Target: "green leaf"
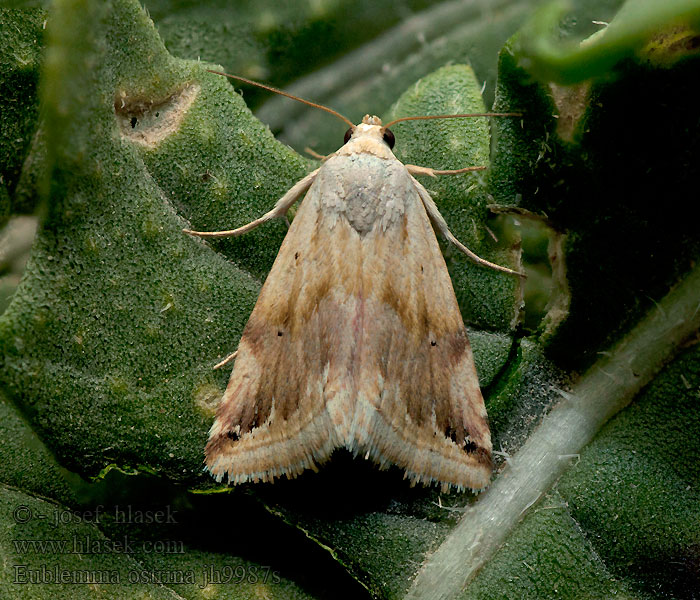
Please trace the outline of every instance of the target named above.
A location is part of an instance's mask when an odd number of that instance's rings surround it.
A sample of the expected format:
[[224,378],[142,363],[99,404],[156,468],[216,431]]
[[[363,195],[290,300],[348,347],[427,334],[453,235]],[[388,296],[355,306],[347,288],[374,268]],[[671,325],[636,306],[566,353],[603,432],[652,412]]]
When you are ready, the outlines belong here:
[[[553,34],[567,6],[561,2],[547,4],[538,11],[522,30],[519,52],[521,65],[541,80],[549,80],[566,85],[580,82],[595,76],[608,75],[619,62],[626,58],[633,58],[638,52],[646,56],[652,48],[646,45],[655,38],[653,50],[672,53],[677,60],[696,52],[696,40],[700,23],[700,7],[692,0],[670,0],[662,3],[652,0],[628,0],[615,17],[604,29],[583,42],[567,39],[564,43],[555,40]],[[657,61],[657,56],[648,58]]]
[[[110,598],[133,598],[135,593],[145,598],[161,599],[178,597],[173,591],[156,584],[131,583],[130,576],[141,571],[137,562],[123,550],[115,552],[104,551],[100,552],[76,551],[78,542],[105,548],[111,543],[91,523],[82,523],[66,508],[34,497],[2,484],[0,507],[2,530],[0,541],[4,558],[0,586],[6,597],[18,597],[18,593],[33,598],[56,598],[58,594],[79,598],[96,598],[102,595],[98,590],[103,587],[110,590]],[[56,523],[64,514],[70,523],[57,527]]]
[[34,204],[24,202],[21,194],[15,194],[22,169],[38,119],[38,105],[36,89],[41,59],[46,11],[38,9],[16,10],[0,8],[0,29],[3,33],[0,43],[0,225],[4,225],[11,213],[18,212],[32,212]]
[[[25,69],[10,59],[5,81],[37,81],[40,67],[41,121],[34,87],[15,86],[0,101],[3,119],[15,96],[23,101],[15,119],[20,141],[3,146],[2,173],[14,173],[2,190],[5,216],[42,206],[41,224],[21,283],[0,320],[2,407],[3,554],[8,557],[1,583],[15,595],[14,564],[78,569],[74,556],[27,556],[12,540],[72,539],[73,534],[116,542],[126,535],[140,550],[129,554],[89,555],[84,568],[194,573],[195,582],[114,586],[114,597],[300,597],[527,598],[688,597],[697,586],[696,550],[700,541],[697,488],[699,358],[694,346],[682,348],[698,329],[698,244],[693,187],[697,179],[697,60],[692,51],[696,8],[687,3],[629,3],[611,20],[616,3],[578,2],[560,29],[560,42],[548,36],[555,19],[546,7],[500,53],[495,93],[496,51],[530,14],[529,1],[410,3],[411,15],[387,0],[362,10],[350,2],[192,6],[148,3],[164,41],[137,2],[61,1],[49,12],[45,36],[39,11],[0,47],[6,57],[24,41],[34,57]],[[262,214],[315,164],[274,139],[226,80],[206,72],[199,56],[279,85],[296,76],[290,91],[329,104],[356,119],[368,111],[391,116],[479,111],[495,99],[494,110],[523,112],[522,118],[492,119],[492,149],[485,119],[397,123],[397,153],[404,161],[440,169],[490,164],[488,172],[423,179],[454,233],[479,255],[512,268],[519,265],[518,228],[489,212],[492,205],[523,223],[525,261],[530,261],[526,300],[553,292],[541,326],[528,305],[530,329],[521,329],[519,280],[473,266],[448,246],[443,247],[474,350],[499,465],[491,488],[477,497],[408,487],[398,469],[383,471],[339,451],[322,470],[290,481],[225,489],[202,472],[203,445],[228,374],[210,368],[234,348],[284,234],[284,223],[271,223],[235,240],[206,243],[182,235],[182,228],[219,229],[239,226]],[[337,149],[344,126],[292,103],[245,89],[245,97],[285,140],[323,152]],[[17,523],[12,512],[20,504],[37,511],[86,511],[102,504],[108,515],[98,523],[71,523],[51,530],[45,522]],[[177,512],[176,523],[123,522],[113,516],[117,507]],[[23,263],[20,242],[0,256],[3,290],[13,290]],[[227,572],[235,581],[201,588],[206,573]],[[57,587],[27,585],[27,597],[55,597]],[[566,44],[594,30],[591,19],[612,24],[582,44]],[[23,23],[20,14],[2,13],[3,27]],[[75,594],[103,593],[82,585]],[[260,583],[264,571],[279,578]],[[183,551],[166,552],[168,540]]]
[[[202,449],[214,401],[224,388],[225,374],[211,372],[213,361],[233,348],[261,284],[256,276],[274,258],[274,248],[260,240],[280,240],[280,228],[271,227],[230,250],[247,264],[247,272],[180,231],[188,224],[180,215],[199,215],[195,222],[213,215],[222,222],[241,222],[272,202],[285,184],[304,173],[305,163],[275,141],[250,114],[225,81],[204,71],[200,65],[170,58],[144,14],[132,3],[118,2],[111,5],[69,5],[53,14],[43,89],[51,180],[47,215],[36,240],[23,282],[0,325],[3,346],[5,383],[69,467],[94,476],[107,463],[144,467],[180,481],[201,477]],[[276,164],[274,181],[248,166],[251,155],[261,157],[268,169]],[[156,149],[145,144],[165,133]],[[150,55],[148,69],[144,70],[141,55]]]
[[[219,598],[252,599],[259,598],[307,600],[313,597],[271,567],[244,560],[227,552],[208,552],[193,548],[180,539],[162,537],[154,539],[143,534],[150,528],[139,528],[140,535],[132,535],[130,521],[171,519],[176,524],[174,514],[163,510],[134,508],[130,505],[105,510],[102,504],[91,510],[76,511],[0,483],[0,521],[1,525],[0,544],[4,558],[0,576],[0,589],[6,597],[20,597],[36,599],[64,597],[83,599],[103,598],[106,592],[110,598],[121,599],[139,598],[160,599],[203,598],[215,593]],[[102,529],[112,530],[112,537],[106,536]]]

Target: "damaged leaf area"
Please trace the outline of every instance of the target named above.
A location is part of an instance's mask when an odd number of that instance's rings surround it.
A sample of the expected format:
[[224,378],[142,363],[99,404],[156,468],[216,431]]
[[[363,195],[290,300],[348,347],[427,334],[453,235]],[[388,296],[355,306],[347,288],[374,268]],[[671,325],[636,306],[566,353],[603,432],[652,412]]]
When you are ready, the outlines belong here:
[[129,97],[126,91],[119,92],[115,100],[114,107],[118,125],[123,139],[140,144],[149,149],[155,149],[161,141],[172,135],[177,134],[181,126],[183,118],[195,101],[201,90],[200,86],[196,84],[189,84],[182,89],[162,100],[146,99],[140,99]]
[[[395,599],[693,598],[697,588],[700,355],[697,350],[700,243],[695,195],[699,134],[698,3],[680,0],[621,2],[574,0],[569,15],[550,5],[533,12],[530,0],[480,0],[468,3],[377,0],[368,12],[353,2],[296,2],[294,8],[269,0],[182,5],[164,0],[136,1],[56,0],[50,10],[1,11],[0,84],[1,157],[0,216],[12,225],[0,234],[1,315],[0,514],[0,595],[17,596],[17,565],[24,565],[26,598],[80,597],[150,598]],[[261,79],[356,118],[494,111],[522,113],[517,118],[410,121],[395,125],[395,154],[404,162],[442,170],[486,165],[487,171],[421,179],[457,238],[485,259],[528,272],[527,282],[475,266],[446,244],[441,245],[468,332],[490,422],[496,464],[491,486],[477,496],[409,485],[398,468],[379,470],[371,462],[339,450],[320,470],[269,485],[218,486],[203,470],[204,445],[231,368],[212,368],[234,350],[287,230],[283,220],[268,223],[239,238],[202,241],[181,231],[234,229],[266,213],[289,188],[320,164],[297,153],[307,145],[322,153],[338,149],[347,126],[285,98],[263,99],[263,94],[208,72],[219,61],[230,72]],[[128,544],[126,552],[33,553],[20,543],[44,540],[91,540],[96,549]],[[15,235],[35,228],[16,217],[37,208],[39,225],[26,268]],[[109,579],[47,584],[45,572],[100,572]],[[58,524],[21,515],[65,515]]]

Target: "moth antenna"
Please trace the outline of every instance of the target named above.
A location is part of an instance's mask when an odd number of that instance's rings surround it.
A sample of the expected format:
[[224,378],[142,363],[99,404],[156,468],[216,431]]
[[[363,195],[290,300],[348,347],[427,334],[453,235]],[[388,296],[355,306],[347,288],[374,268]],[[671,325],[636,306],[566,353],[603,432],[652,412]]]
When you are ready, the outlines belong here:
[[349,125],[353,129],[355,128],[355,124],[338,112],[330,108],[320,104],[309,101],[273,87],[239,76],[233,75],[223,72],[207,69],[208,72],[216,74],[240,81],[278,94],[311,106],[317,108],[321,109],[339,118]]
[[402,117],[394,120],[383,126],[383,130],[399,122],[413,120],[443,119],[452,118],[483,117],[520,117],[524,114],[515,112],[511,113],[496,113],[489,112],[485,113],[473,113],[461,114],[439,115],[417,116]]

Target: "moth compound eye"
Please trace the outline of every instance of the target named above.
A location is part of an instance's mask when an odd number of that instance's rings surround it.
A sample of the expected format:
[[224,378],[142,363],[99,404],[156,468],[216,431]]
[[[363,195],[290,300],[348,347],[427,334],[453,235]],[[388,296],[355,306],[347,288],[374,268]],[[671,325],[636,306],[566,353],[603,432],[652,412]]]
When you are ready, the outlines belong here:
[[354,132],[354,128],[352,127],[345,132],[344,139],[344,144],[348,143],[351,137],[353,132]]
[[393,148],[395,144],[395,137],[392,131],[388,129],[385,129],[383,137],[384,141],[386,142],[390,149],[394,149]]

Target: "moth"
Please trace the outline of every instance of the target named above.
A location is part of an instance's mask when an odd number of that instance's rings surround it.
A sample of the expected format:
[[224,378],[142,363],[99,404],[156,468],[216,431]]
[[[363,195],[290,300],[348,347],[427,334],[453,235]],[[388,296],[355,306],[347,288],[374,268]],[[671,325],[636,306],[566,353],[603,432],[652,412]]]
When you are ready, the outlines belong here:
[[[239,342],[238,349],[217,367],[235,358],[232,374],[218,407],[205,452],[205,466],[219,483],[270,482],[282,476],[293,478],[308,469],[316,470],[339,447],[385,467],[397,465],[412,483],[439,484],[443,490],[485,489],[492,473],[492,448],[488,420],[467,334],[435,232],[439,233],[477,263],[511,275],[518,273],[478,257],[455,238],[426,189],[413,175],[436,175],[484,169],[478,166],[446,172],[401,163],[393,154],[394,136],[388,127],[398,121],[425,117],[404,117],[384,126],[378,117],[366,115],[357,126],[334,110],[279,92],[332,113],[350,125],[341,148],[324,159],[323,165],[299,181],[265,215],[235,230],[214,232],[183,231],[197,237],[239,236],[274,218],[284,218],[292,205],[303,197]],[[512,116],[513,112],[455,116]],[[230,76],[248,83],[275,90],[240,77]]]

